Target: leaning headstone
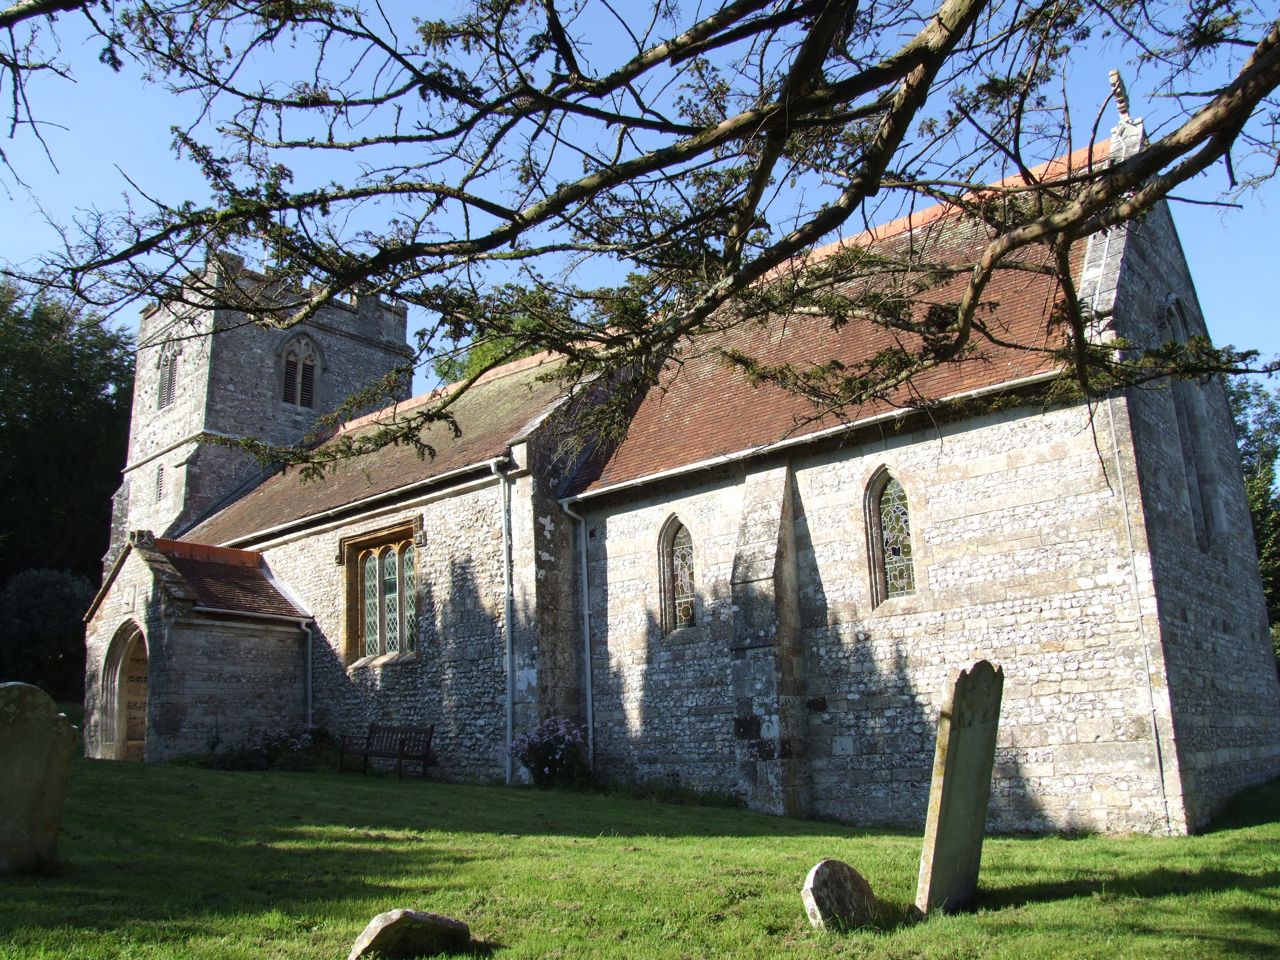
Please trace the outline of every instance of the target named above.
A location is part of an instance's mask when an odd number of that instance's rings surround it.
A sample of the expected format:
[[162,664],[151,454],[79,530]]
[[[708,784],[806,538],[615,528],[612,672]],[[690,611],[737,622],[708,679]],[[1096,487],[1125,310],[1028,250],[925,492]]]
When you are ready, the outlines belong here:
[[958,674],[950,703],[940,715],[925,835],[915,905],[921,913],[958,908],[970,900],[976,892],[989,796],[1003,686],[1003,671],[985,660]]
[[807,876],[801,894],[811,925],[816,928],[846,930],[866,925],[874,919],[878,909],[877,901],[868,882],[854,869],[842,861],[831,859],[824,859],[814,866]]
[[443,953],[466,951],[470,946],[470,931],[466,923],[442,915],[405,909],[397,909],[375,916],[357,939],[347,960],[376,956],[393,960]]
[[59,713],[53,700],[37,687],[22,683],[0,683],[0,874],[25,869],[44,869],[56,861],[59,826],[69,778],[71,757],[76,741],[76,730],[65,716]]

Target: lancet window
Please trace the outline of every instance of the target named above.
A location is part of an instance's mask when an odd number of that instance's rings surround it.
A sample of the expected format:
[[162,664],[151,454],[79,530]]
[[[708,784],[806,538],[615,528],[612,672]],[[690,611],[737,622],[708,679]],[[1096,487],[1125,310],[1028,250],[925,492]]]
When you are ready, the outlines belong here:
[[899,481],[886,471],[882,471],[873,481],[868,491],[869,539],[870,539],[873,598],[876,604],[884,600],[914,594],[916,586],[909,506],[905,490]]
[[688,529],[677,518],[672,517],[665,526],[660,544],[660,559],[662,578],[663,621],[664,633],[696,624],[695,598],[696,588],[692,537]]

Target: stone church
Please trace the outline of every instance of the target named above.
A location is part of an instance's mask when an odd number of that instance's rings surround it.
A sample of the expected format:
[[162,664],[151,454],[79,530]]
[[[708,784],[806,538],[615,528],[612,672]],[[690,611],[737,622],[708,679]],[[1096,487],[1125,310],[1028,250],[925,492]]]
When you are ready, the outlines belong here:
[[[208,439],[249,435],[296,442],[323,411],[406,358],[406,312],[368,297],[337,304],[300,328],[265,330],[224,311],[144,313],[128,462],[115,504],[116,538],[87,623],[87,754],[157,761],[231,747],[311,724],[359,735],[372,720],[434,725],[439,777],[475,781],[518,781],[506,745],[549,715],[584,723],[599,775],[736,795],[754,809],[872,824],[923,823],[938,713],[954,672],[983,657],[1002,665],[1007,680],[990,814],[994,829],[1184,832],[1200,828],[1229,795],[1280,773],[1280,692],[1227,400],[1218,381],[1163,383],[1087,403],[1048,394],[1057,371],[1052,355],[1003,345],[1047,340],[1058,288],[1043,275],[1007,272],[991,283],[987,341],[969,359],[930,372],[915,387],[947,403],[926,411],[888,402],[815,418],[812,407],[775,387],[751,386],[718,358],[730,347],[775,363],[864,358],[891,344],[885,329],[799,317],[698,339],[637,406],[624,439],[571,468],[556,457],[568,417],[545,355],[496,368],[456,404],[458,433],[432,430],[433,458],[394,445],[305,484],[291,471],[262,476],[240,450]],[[1163,205],[1138,223],[1111,229],[1080,244],[1075,286],[1100,320],[1098,335],[1152,345],[1207,332],[1171,218]],[[850,241],[884,249],[917,249],[925,261],[968,258],[986,239],[983,226],[938,207]],[[372,426],[393,409],[346,423],[332,442]],[[225,263],[211,266],[216,282],[238,283],[249,274]],[[1124,122],[1112,137],[1118,154],[1142,132]]]

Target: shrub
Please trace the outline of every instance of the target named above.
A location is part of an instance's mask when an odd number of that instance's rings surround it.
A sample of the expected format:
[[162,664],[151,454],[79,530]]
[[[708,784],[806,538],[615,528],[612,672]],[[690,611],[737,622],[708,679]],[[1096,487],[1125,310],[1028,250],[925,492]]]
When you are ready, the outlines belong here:
[[510,746],[510,755],[521,763],[529,772],[534,784],[539,787],[553,786],[579,788],[589,786],[591,778],[590,769],[586,754],[586,743],[583,727],[564,718],[550,717],[532,731],[517,737]]
[[255,744],[223,750],[214,750],[199,762],[208,769],[229,770],[279,770],[301,772],[310,772],[335,765],[333,738],[320,728],[312,727],[306,729],[267,736]]

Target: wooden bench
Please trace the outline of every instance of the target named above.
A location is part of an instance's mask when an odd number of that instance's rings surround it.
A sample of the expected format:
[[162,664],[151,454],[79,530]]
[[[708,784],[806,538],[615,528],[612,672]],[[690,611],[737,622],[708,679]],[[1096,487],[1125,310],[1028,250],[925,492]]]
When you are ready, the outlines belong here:
[[346,755],[363,758],[362,772],[367,773],[370,757],[396,760],[395,770],[398,778],[402,778],[406,761],[419,763],[421,767],[421,776],[425,778],[427,767],[434,764],[436,760],[431,748],[434,726],[420,727],[371,723],[362,745],[359,738],[343,736],[341,740],[338,770],[342,773]]

